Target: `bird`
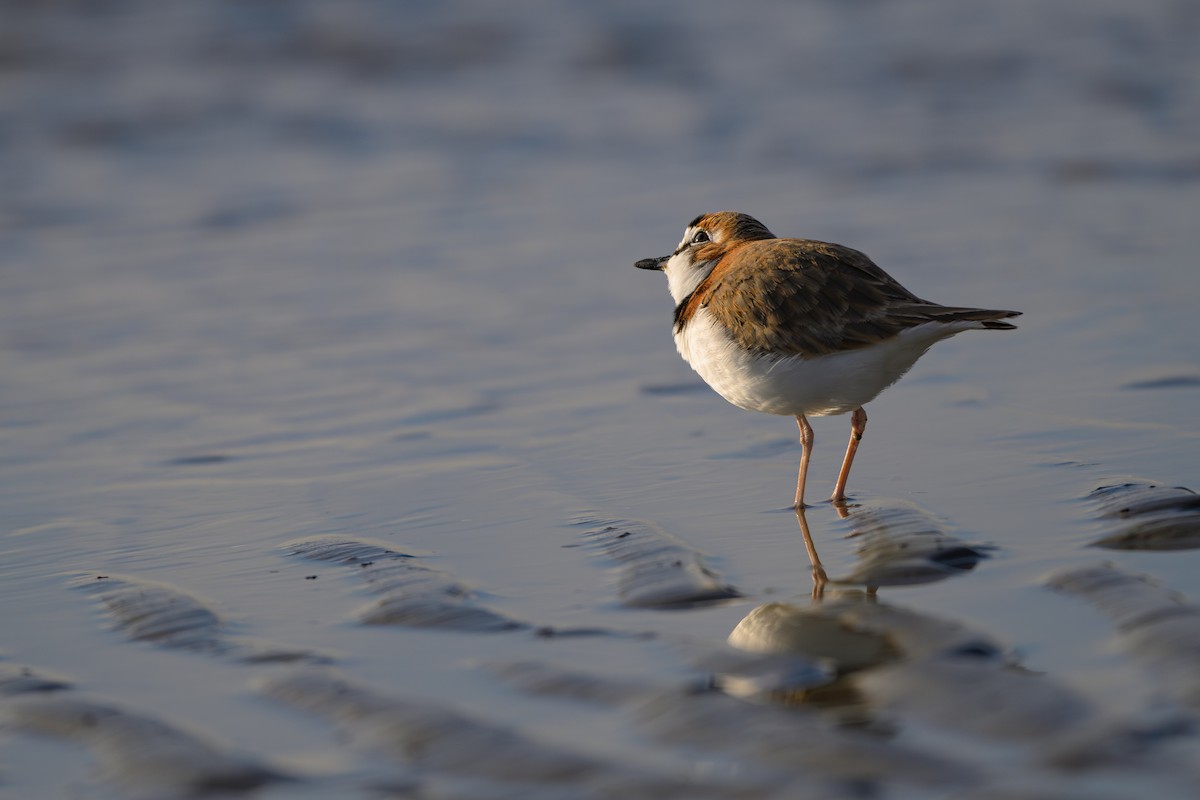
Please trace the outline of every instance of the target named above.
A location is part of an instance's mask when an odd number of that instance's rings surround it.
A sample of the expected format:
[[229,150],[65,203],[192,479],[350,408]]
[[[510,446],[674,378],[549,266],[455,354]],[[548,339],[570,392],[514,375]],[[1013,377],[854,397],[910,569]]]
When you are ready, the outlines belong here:
[[682,239],[671,255],[637,260],[635,268],[664,271],[675,306],[673,330],[677,351],[714,391],[739,408],[795,418],[799,429],[801,452],[794,508],[804,510],[805,484],[815,436],[807,418],[851,413],[851,434],[830,502],[845,505],[847,479],[868,420],[863,407],[902,377],[934,343],[966,330],[1011,330],[1017,327],[1006,320],[1021,315],[1016,311],[943,305],[918,298],[860,251],[838,244],[808,239],[776,237],[763,223],[745,213],[724,211],[699,215],[687,225]]

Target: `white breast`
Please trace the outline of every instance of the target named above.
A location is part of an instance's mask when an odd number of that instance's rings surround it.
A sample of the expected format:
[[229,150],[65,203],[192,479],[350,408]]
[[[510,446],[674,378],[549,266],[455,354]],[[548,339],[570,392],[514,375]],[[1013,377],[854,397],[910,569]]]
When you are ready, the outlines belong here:
[[702,306],[675,337],[677,348],[681,355],[710,386],[728,401],[741,408],[773,414],[819,416],[845,413],[864,405],[905,374],[933,343],[968,328],[979,327],[977,323],[927,323],[908,330],[878,345],[809,359],[793,356],[778,357],[757,355],[740,347]]

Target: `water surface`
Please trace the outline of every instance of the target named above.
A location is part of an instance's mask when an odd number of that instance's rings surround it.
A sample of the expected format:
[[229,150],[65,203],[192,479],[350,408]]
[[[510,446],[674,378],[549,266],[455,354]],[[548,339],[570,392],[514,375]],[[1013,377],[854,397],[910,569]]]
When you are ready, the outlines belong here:
[[[214,763],[263,797],[371,796],[372,787],[455,796],[697,796],[799,796],[872,787],[887,797],[964,796],[965,790],[1187,797],[1195,779],[1194,706],[1113,640],[1112,624],[1085,599],[1045,588],[1047,574],[1108,561],[1200,601],[1195,552],[1090,548],[1116,530],[1086,498],[1095,488],[1129,481],[1200,487],[1197,454],[1200,153],[1199,19],[1188,2],[1012,3],[981,10],[947,3],[573,5],[450,3],[396,7],[373,3],[166,6],[130,0],[93,9],[29,6],[4,11],[0,225],[0,422],[3,437],[0,656],[71,685],[8,710],[0,767],[12,796],[121,796],[173,791],[103,755],[115,734],[82,739],[71,721],[107,708],[135,753],[153,720],[213,737],[219,748],[182,751],[185,763]],[[837,241],[865,251],[917,294],[941,302],[1023,310],[1016,333],[969,333],[939,345],[874,404],[849,490],[865,507],[910,507],[989,556],[967,572],[931,583],[881,587],[873,607],[938,631],[955,624],[985,642],[987,680],[1020,681],[1023,669],[1064,708],[1057,762],[981,726],[963,731],[933,703],[900,703],[891,693],[923,651],[868,611],[812,606],[812,567],[790,502],[798,454],[793,421],[737,410],[707,390],[673,351],[667,287],[632,262],[669,251],[692,216],[721,209],[746,210],[778,233]],[[897,661],[865,672],[854,707],[887,732],[857,737],[808,701],[775,705],[676,693],[715,682],[710,653],[755,609],[769,602],[884,632]],[[314,535],[382,543],[417,562],[470,608],[520,623],[508,632],[360,624],[375,590],[348,565],[295,558],[287,544]],[[623,606],[617,565],[588,544],[588,518],[657,529],[742,597],[678,609]],[[217,626],[208,652],[130,636],[113,610],[72,584],[82,574],[163,585],[201,603]],[[496,679],[496,665],[518,663],[621,682],[588,705]],[[821,504],[805,516],[827,575],[848,576],[860,565],[853,523]],[[288,689],[345,680],[350,696],[393,709],[382,745],[344,707],[299,708]],[[830,491],[850,425],[847,418],[818,419],[810,492]],[[454,743],[501,744],[523,762],[544,766],[521,775],[466,770]],[[337,674],[237,657],[264,644],[334,662]],[[851,766],[802,776],[795,753],[820,738]],[[442,724],[424,759],[396,755],[413,718]],[[1077,725],[1115,737],[1064,750]],[[1106,745],[1132,756],[1105,768],[1088,761]],[[830,588],[825,601],[872,606],[872,600]],[[740,742],[697,731],[762,730]]]

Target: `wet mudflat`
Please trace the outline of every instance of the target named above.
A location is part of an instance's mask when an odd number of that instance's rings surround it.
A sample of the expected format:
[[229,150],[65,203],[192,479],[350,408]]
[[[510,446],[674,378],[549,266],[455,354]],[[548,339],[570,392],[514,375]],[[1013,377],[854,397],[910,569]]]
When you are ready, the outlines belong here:
[[[1014,3],[979,10],[944,2],[607,5],[158,4],[131,0],[93,8],[11,4],[0,26],[0,437],[0,792],[17,797],[577,797],[1192,798],[1200,781],[1200,563],[1198,518],[1200,209],[1200,20],[1187,3]],[[1016,333],[967,333],[937,346],[874,405],[850,485],[849,507],[789,511],[798,452],[793,421],[739,411],[712,394],[673,352],[667,288],[632,262],[669,251],[692,216],[717,209],[746,210],[776,231],[859,247],[924,298],[1025,311]],[[831,490],[850,421],[817,418],[812,497]]]

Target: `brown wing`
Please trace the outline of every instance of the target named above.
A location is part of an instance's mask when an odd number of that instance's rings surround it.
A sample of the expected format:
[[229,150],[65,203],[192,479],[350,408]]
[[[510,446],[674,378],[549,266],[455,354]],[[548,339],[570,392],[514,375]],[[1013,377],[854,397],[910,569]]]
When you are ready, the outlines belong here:
[[693,302],[703,306],[747,349],[812,357],[863,347],[889,338],[906,329],[931,321],[979,320],[985,327],[1006,328],[1015,327],[995,320],[1016,316],[1018,312],[940,306],[916,297],[859,251],[834,244],[799,239],[777,239],[751,242],[729,253],[698,288]]

